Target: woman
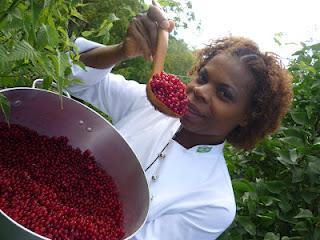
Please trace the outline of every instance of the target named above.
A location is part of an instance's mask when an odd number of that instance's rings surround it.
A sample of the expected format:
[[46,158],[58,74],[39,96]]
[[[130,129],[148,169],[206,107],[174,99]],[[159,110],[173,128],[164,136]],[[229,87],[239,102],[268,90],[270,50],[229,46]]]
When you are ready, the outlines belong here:
[[110,115],[114,125],[128,142],[136,154],[145,172],[149,185],[151,197],[150,208],[146,223],[133,238],[146,240],[157,239],[209,240],[216,239],[233,221],[236,210],[235,201],[230,178],[223,154],[223,147],[225,140],[239,148],[250,149],[260,140],[277,129],[291,102],[292,95],[290,75],[281,67],[274,55],[261,53],[255,43],[247,39],[230,37],[213,42],[200,52],[198,62],[191,71],[192,79],[187,88],[189,103],[188,113],[179,119],[169,117],[155,110],[147,100],[145,86],[134,81],[127,81],[121,76],[110,73],[113,65],[126,59],[142,55],[147,59],[152,59],[158,26],[170,32],[174,25],[171,21],[166,21],[159,7],[151,6],[146,16],[140,16],[131,21],[126,39],[122,43],[111,46],[105,46],[80,38],[76,40],[80,53],[80,60],[87,66],[85,70],[75,65],[73,67],[73,77],[82,79],[83,84],[73,85],[69,89],[74,96],[84,99]]

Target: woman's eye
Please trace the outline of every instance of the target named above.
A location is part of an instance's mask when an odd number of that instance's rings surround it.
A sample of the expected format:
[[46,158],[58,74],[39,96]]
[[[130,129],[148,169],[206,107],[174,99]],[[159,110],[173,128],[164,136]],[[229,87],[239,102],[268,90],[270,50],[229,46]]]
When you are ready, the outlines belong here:
[[224,87],[222,87],[218,89],[218,94],[222,99],[232,101],[234,100],[233,94],[226,88]]

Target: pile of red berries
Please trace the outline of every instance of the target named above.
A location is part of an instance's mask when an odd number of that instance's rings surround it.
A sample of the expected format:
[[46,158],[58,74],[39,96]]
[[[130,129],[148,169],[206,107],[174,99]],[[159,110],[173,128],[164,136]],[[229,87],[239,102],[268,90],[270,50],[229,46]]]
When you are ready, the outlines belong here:
[[184,83],[180,79],[174,75],[162,72],[158,74],[154,74],[150,82],[151,90],[160,101],[164,104],[177,115],[182,116],[187,112],[188,108],[188,101],[186,91],[186,87]]
[[118,191],[113,179],[97,166],[95,159],[88,150],[84,152],[69,145],[67,137],[54,137],[40,136],[37,132],[21,126],[12,124],[9,128],[6,123],[0,123],[0,209],[20,224],[33,231],[48,238],[65,240],[70,239],[99,239],[118,240],[124,237],[123,218],[123,210]]

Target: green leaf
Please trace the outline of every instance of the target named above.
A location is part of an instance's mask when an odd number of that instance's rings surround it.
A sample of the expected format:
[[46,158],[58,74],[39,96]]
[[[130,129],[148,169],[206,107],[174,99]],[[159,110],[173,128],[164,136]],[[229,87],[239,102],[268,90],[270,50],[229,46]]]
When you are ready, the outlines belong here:
[[282,130],[285,136],[288,137],[292,136],[296,137],[301,138],[303,139],[306,133],[300,126],[298,127],[292,127],[286,128]]
[[304,145],[304,140],[300,138],[291,136],[292,137],[287,137],[281,138],[281,142],[282,141],[289,144],[289,145],[293,145],[295,147],[303,147]]
[[250,217],[246,216],[239,216],[238,215],[237,220],[242,227],[251,235],[253,236],[256,235],[256,228],[255,224],[251,221]]
[[320,157],[311,155],[306,155],[306,158],[308,162],[308,170],[312,173],[316,174],[320,174]]
[[[296,223],[293,228],[294,231],[299,231],[301,234],[301,232],[306,233],[308,231],[308,227],[307,226],[306,221],[300,221]],[[302,238],[298,239],[300,240]]]
[[313,67],[308,64],[304,63],[306,62],[301,61],[300,64],[300,66],[301,68],[306,70],[314,74],[318,73],[317,72],[317,70]]
[[39,74],[44,74],[48,76],[45,78],[45,82],[46,80],[49,75],[50,79],[53,79],[54,70],[53,69],[53,65],[51,60],[49,57],[50,55],[43,53],[41,53],[37,58],[37,63],[35,67],[35,70],[37,70]]
[[16,61],[28,59],[29,60],[35,60],[33,59],[37,56],[37,52],[27,41],[23,40],[19,42],[18,42],[13,46],[12,51],[9,55],[8,57],[9,61]]
[[75,17],[85,22],[87,22],[84,16],[80,13],[78,11],[76,8],[71,8],[71,13],[70,11],[71,16]]
[[312,119],[314,114],[315,111],[316,113],[316,106],[309,104],[311,105],[306,106],[305,108],[308,118],[308,119]]
[[273,220],[273,217],[268,215],[257,214],[257,218],[258,217],[264,220],[269,220],[267,221],[272,220]]
[[64,78],[64,73],[69,66],[70,68],[70,63],[69,63],[67,54],[63,53],[61,53],[57,48],[56,51],[56,55],[53,55],[49,56],[53,64],[55,72],[56,77]]
[[1,93],[0,94],[0,103],[1,109],[4,115],[5,119],[9,125],[10,113],[11,111],[10,104],[7,98]]
[[243,179],[236,179],[232,181],[232,183],[235,193],[237,196],[241,196],[243,193],[248,192],[254,192],[255,190],[251,183],[247,180]]
[[105,19],[102,24],[101,24],[96,37],[102,36],[108,33],[109,33],[109,32],[113,25],[113,23],[107,19]]
[[313,145],[320,145],[320,137],[318,137],[314,139]]
[[35,27],[38,22],[41,11],[42,10],[42,6],[35,1],[31,1],[32,5],[31,3],[32,9],[32,25]]
[[292,171],[292,183],[296,183],[301,182],[304,180],[304,170],[300,168],[293,168]]
[[2,45],[0,45],[0,73],[3,68],[3,70],[6,69],[9,63],[8,55],[7,52],[6,48]]
[[280,200],[274,197],[270,196],[261,196],[260,198],[261,200],[265,206],[270,206],[275,202],[279,202]]
[[313,233],[313,239],[320,239],[320,225],[319,227],[320,223],[318,221],[318,225]]
[[286,190],[286,186],[283,182],[279,181],[267,181],[266,182],[265,181],[266,187],[269,192],[278,194],[282,192],[285,188]]
[[96,32],[93,30],[90,31],[84,31],[81,33],[84,38],[85,36],[85,38],[90,36],[94,33]]
[[289,201],[285,200],[286,199],[281,199],[281,200],[278,204],[278,205],[283,212],[285,213],[289,212],[292,208],[292,206]]
[[308,164],[308,168],[309,168],[311,172],[318,174],[320,174],[320,162],[309,162]]
[[50,77],[45,78],[42,85],[43,89],[52,90],[51,87],[52,89],[53,83],[52,85],[53,81],[53,78],[49,76]]
[[311,89],[320,88],[320,79],[316,80],[311,86]]
[[290,114],[293,120],[298,124],[303,125],[307,124],[308,120],[307,113],[304,111],[291,111]]
[[308,155],[306,155],[306,159],[310,162],[317,162],[315,163],[319,162],[320,164],[320,156]]
[[103,45],[104,44],[107,44],[110,38],[110,33],[108,32],[106,32],[102,40]]
[[108,20],[112,22],[118,21],[121,19],[119,18],[113,13],[111,13],[110,15],[109,13]]
[[313,200],[317,198],[318,195],[319,197],[319,193],[318,192],[314,192],[305,191],[301,192],[301,196],[306,203],[311,204]]
[[304,209],[300,208],[299,211],[299,213],[295,216],[293,217],[296,218],[312,218],[314,217],[312,213],[309,209]]
[[59,35],[56,28],[49,25],[42,24],[37,35],[38,41],[40,42],[40,46],[44,47],[45,46],[48,44],[51,47],[55,48],[59,41]]
[[280,237],[278,233],[277,235],[271,232],[269,232],[265,234],[264,239],[265,240],[280,240]]
[[249,214],[255,214],[256,210],[256,201],[251,199],[250,197],[247,202],[247,206],[248,208]]
[[317,43],[312,45],[311,44],[310,48],[319,52],[320,50],[320,43]]
[[296,151],[295,154],[292,148],[292,150],[284,149],[279,149],[278,151],[279,157],[278,155],[277,160],[283,164],[283,165],[287,166],[291,165],[295,165],[297,164],[296,159],[297,161]]

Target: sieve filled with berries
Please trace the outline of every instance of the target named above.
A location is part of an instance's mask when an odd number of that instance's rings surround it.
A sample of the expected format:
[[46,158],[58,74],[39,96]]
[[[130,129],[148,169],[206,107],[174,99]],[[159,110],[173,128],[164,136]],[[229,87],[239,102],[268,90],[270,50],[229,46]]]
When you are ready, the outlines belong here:
[[159,28],[158,34],[156,54],[154,58],[151,77],[147,83],[146,91],[148,99],[155,108],[159,111],[171,117],[179,118],[187,112],[188,108],[188,101],[186,91],[186,86],[177,76],[163,72],[164,64],[168,46],[168,31]]
[[128,239],[136,233],[145,222],[149,206],[149,193],[144,173],[134,153],[127,143],[113,126],[96,112],[81,103],[65,96],[62,97],[63,109],[61,108],[59,95],[46,90],[31,88],[11,88],[0,91],[6,96],[10,103],[11,107],[10,125],[8,125],[2,112],[0,110],[0,239],[36,239],[112,239],[116,240]]

